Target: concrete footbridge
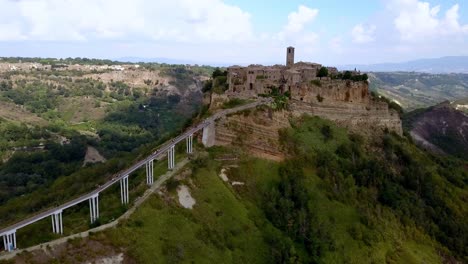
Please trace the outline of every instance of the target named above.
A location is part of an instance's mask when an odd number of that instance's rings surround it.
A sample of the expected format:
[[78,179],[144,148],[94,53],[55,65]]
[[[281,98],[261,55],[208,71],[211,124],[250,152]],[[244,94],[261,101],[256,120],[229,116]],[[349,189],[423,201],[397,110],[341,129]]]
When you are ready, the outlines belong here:
[[175,167],[175,145],[183,141],[186,141],[186,154],[193,154],[193,136],[198,132],[202,131],[202,142],[205,147],[210,147],[214,145],[215,141],[215,124],[216,120],[230,114],[253,108],[259,105],[270,103],[271,99],[265,98],[258,101],[237,107],[221,111],[206,119],[197,125],[189,128],[185,132],[161,145],[158,149],[148,156],[127,169],[114,175],[112,179],[90,192],[54,208],[44,211],[29,218],[16,223],[4,229],[0,230],[0,234],[3,238],[3,249],[7,251],[11,251],[17,248],[16,234],[17,230],[51,216],[52,233],[63,234],[63,229],[62,212],[67,209],[83,202],[89,201],[90,217],[90,222],[93,223],[99,219],[99,194],[113,185],[119,182],[120,186],[121,203],[125,205],[129,203],[128,179],[130,175],[141,167],[145,166],[146,170],[146,183],[149,187],[154,183],[153,166],[153,162],[159,158],[164,158],[167,154],[168,169],[171,170]]

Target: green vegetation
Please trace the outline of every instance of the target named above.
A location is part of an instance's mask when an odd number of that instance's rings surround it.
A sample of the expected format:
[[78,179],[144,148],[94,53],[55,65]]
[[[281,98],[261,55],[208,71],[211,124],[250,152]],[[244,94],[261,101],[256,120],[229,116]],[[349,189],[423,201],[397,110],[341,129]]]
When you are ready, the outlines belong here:
[[[92,239],[121,248],[138,263],[186,263],[190,262],[249,263],[442,263],[454,256],[466,262],[467,228],[465,222],[468,212],[463,200],[467,193],[468,175],[459,161],[432,157],[417,148],[404,138],[391,134],[384,135],[382,141],[368,142],[362,138],[319,118],[305,116],[292,122],[292,128],[281,131],[281,141],[290,155],[288,160],[278,163],[252,158],[236,148],[211,148],[208,156],[201,155],[191,163],[191,171],[186,178],[171,182],[163,194],[154,196],[118,229],[108,231]],[[189,186],[196,203],[193,210],[184,209],[177,205],[176,187],[179,183]],[[242,182],[246,185],[236,186],[223,182],[218,175],[221,168],[227,168],[228,180]],[[216,157],[227,156],[243,157],[238,161],[216,161]]]
[[222,108],[225,109],[233,108],[235,107],[249,103],[249,101],[244,99],[234,98],[231,99],[223,104]]
[[17,63],[21,62],[25,63],[27,62],[44,64],[45,65],[50,65],[54,66],[78,64],[83,65],[117,65],[122,63],[117,61],[97,59],[81,58],[80,57],[74,58],[56,59],[58,58],[39,58],[17,57],[0,57],[2,62],[13,63]]
[[[39,211],[71,199],[92,189],[116,172],[127,166],[141,155],[184,128],[201,108],[202,94],[198,92],[188,92],[188,84],[197,84],[195,78],[205,70],[197,67],[151,65],[174,78],[174,84],[184,96],[160,90],[161,85],[152,88],[135,86],[125,81],[104,80],[99,77],[92,78],[87,76],[96,72],[58,71],[8,72],[0,73],[0,100],[6,103],[0,115],[0,156],[3,160],[0,164],[0,221],[3,227]],[[104,164],[96,164],[82,167],[87,146],[94,146],[108,161]]]
[[219,68],[217,68],[212,72],[211,77],[211,79],[206,81],[205,82],[202,90],[204,93],[207,92],[213,92],[218,94],[222,94],[229,88],[229,84],[227,82],[227,71],[223,71]]
[[273,109],[278,111],[279,110],[287,109],[288,105],[288,102],[290,98],[290,94],[289,91],[285,92],[286,93],[281,93],[278,87],[270,87],[270,92],[267,94],[260,94],[259,96],[265,97],[269,97],[273,98],[272,107]]
[[[357,222],[342,218],[328,223],[330,234],[336,233],[334,224],[355,223],[345,228],[353,240],[361,241],[372,249],[374,262],[381,262],[398,256],[411,256],[412,258],[396,262],[417,262],[417,254],[413,254],[404,246],[395,246],[409,243],[413,246],[417,243],[425,246],[415,250],[424,250],[422,256],[430,253],[425,250],[433,245],[429,236],[441,243],[435,249],[463,258],[467,255],[466,248],[468,232],[464,219],[468,218],[468,209],[462,200],[467,194],[468,175],[462,162],[445,158],[435,158],[423,152],[403,138],[390,134],[385,135],[381,143],[373,143],[375,147],[379,148],[384,152],[370,154],[364,150],[364,142],[362,138],[353,135],[349,136],[341,129],[336,128],[331,122],[326,122],[316,118],[304,117],[283,133],[283,143],[296,155],[284,172],[287,176],[299,177],[290,183],[295,188],[308,185],[301,181],[304,177],[295,168],[300,167],[312,171],[320,178],[320,188],[326,191],[327,198],[358,213]],[[331,254],[346,245],[333,240],[333,235],[327,234],[327,223],[321,226],[319,236],[312,230],[308,239],[318,238],[319,251],[313,242],[310,249],[305,245],[308,256],[313,258]],[[295,195],[285,197],[301,208],[305,201],[297,197],[297,193],[305,192],[314,197],[314,191],[306,190],[294,191]],[[293,232],[291,238],[303,246],[305,237],[298,236],[299,228],[290,230],[279,224],[284,231]],[[389,247],[392,243],[396,253],[381,255],[383,250],[378,247]],[[276,212],[276,215],[287,216],[299,208],[288,207],[282,212]],[[399,239],[398,232],[405,232],[407,241]],[[394,226],[394,231],[384,229],[389,226]],[[317,181],[306,177],[303,181]],[[297,217],[297,221],[306,221],[302,218]],[[308,210],[317,213],[319,209]],[[309,169],[305,164],[313,164]],[[448,247],[451,253],[443,248]],[[275,200],[267,197],[267,201]],[[279,196],[285,196],[280,191]],[[279,184],[286,184],[284,180]],[[277,205],[288,203],[282,202]]]
[[323,102],[324,98],[325,97],[323,97],[319,94],[318,93],[316,97],[318,102]]
[[314,86],[322,87],[321,81],[319,80],[312,80],[310,81],[311,85],[316,85]]
[[[177,199],[175,192],[165,193],[173,198],[154,197],[135,213],[128,222],[123,223],[119,229],[107,232],[107,240],[115,245],[128,248],[130,256],[139,263],[178,263],[182,262],[207,263],[264,263],[264,259],[268,259],[268,249],[263,240],[262,234],[256,224],[249,207],[237,198],[231,187],[224,184],[216,174],[216,163],[206,160],[202,162],[204,166],[197,169],[191,178],[191,186],[198,186],[190,192],[196,200],[196,209],[189,211],[175,205],[172,199]],[[179,183],[189,184],[187,179]]]
[[318,72],[317,75],[317,77],[327,77],[329,74],[328,69],[325,67],[321,67]]

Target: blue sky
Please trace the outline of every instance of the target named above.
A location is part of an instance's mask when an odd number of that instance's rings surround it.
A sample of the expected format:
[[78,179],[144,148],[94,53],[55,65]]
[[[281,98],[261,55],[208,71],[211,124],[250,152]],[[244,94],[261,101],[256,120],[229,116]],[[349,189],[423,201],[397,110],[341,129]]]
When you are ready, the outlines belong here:
[[292,45],[296,47],[297,60],[318,62],[328,65],[361,64],[404,61],[421,58],[429,58],[456,55],[468,55],[468,2],[463,0],[357,0],[353,1],[331,0],[175,0],[168,1],[147,0],[0,0],[0,56],[81,57],[108,58],[134,57],[153,58],[169,58],[199,63],[236,64],[260,63],[265,64],[284,63],[285,47]]

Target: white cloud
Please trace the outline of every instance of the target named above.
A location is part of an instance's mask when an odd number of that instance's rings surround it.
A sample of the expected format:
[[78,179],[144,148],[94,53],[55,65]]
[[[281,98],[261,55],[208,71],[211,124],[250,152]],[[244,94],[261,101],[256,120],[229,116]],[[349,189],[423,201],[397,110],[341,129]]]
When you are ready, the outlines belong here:
[[288,15],[288,24],[285,26],[284,31],[286,33],[297,33],[303,30],[306,25],[314,20],[318,14],[319,10],[310,8],[303,5],[300,5],[297,12],[293,12]]
[[394,20],[394,24],[397,30],[400,34],[401,39],[409,41],[416,41],[425,38],[434,38],[440,36],[445,36],[465,34],[468,33],[468,25],[460,25],[458,12],[459,8],[458,4],[453,5],[450,9],[446,11],[444,16],[439,15],[441,9],[439,5],[433,6],[430,3],[416,0],[393,0],[389,5],[390,10],[394,12],[396,16]]
[[362,43],[366,43],[373,42],[375,39],[374,34],[377,26],[371,25],[366,28],[363,24],[358,24],[352,29],[351,33],[353,42],[361,44]]
[[[84,0],[80,1],[70,0],[20,0],[16,1],[0,0],[0,6],[4,11],[0,11],[0,29],[10,29],[14,33],[7,39],[12,40],[28,39],[30,40],[79,41],[98,39],[141,39],[171,41],[185,41],[195,43],[210,41],[243,41],[253,38],[252,27],[249,14],[238,7],[226,4],[219,0],[201,0],[197,1],[185,0],[158,1],[144,0]],[[8,7],[8,11],[2,7]]]
[[25,36],[22,35],[20,27],[16,24],[8,24],[4,23],[6,24],[0,24],[0,41],[10,41],[21,40],[25,39]]
[[307,27],[310,23],[314,21],[320,11],[300,4],[297,11],[291,12],[288,16],[288,21],[287,23],[280,32],[275,35],[272,39],[282,46],[287,46],[291,45],[295,46],[299,50],[304,51],[304,53],[311,53],[315,51],[319,43],[320,38],[319,34],[307,29]]

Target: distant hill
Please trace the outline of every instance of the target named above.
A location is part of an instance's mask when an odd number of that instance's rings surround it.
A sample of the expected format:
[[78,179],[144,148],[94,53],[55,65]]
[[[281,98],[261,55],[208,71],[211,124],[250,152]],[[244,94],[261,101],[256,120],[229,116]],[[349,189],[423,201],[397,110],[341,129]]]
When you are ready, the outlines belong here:
[[468,157],[468,116],[462,112],[455,109],[454,105],[447,102],[441,104],[427,109],[414,111],[407,114],[404,119],[404,124],[410,131],[410,133],[415,141],[423,147],[440,154],[451,154],[463,158]]
[[190,60],[178,59],[165,58],[161,57],[157,58],[152,58],[132,57],[124,57],[120,58],[116,58],[115,60],[120,62],[139,63],[157,63],[161,64],[182,65],[208,65],[216,67],[225,67],[229,66],[229,64],[213,62],[206,62]]
[[164,64],[162,63],[169,64],[197,64],[196,62],[188,60],[182,60],[166,58],[151,58],[131,57],[121,57],[123,58],[118,58],[114,60],[121,62],[140,63],[157,63]]
[[410,72],[378,72],[369,74],[370,88],[386,97],[395,101],[403,107],[407,112],[418,108],[424,108],[432,106],[448,100],[453,101],[468,97],[468,74],[437,74]]
[[440,73],[468,73],[468,56],[451,56],[447,57],[415,60],[406,62],[398,63],[387,63],[364,65],[360,64],[352,65],[345,65],[339,66],[339,70],[351,70],[356,68],[357,70],[369,72],[394,72],[398,71],[415,72]]

